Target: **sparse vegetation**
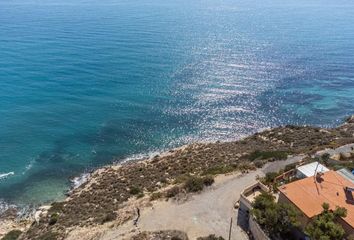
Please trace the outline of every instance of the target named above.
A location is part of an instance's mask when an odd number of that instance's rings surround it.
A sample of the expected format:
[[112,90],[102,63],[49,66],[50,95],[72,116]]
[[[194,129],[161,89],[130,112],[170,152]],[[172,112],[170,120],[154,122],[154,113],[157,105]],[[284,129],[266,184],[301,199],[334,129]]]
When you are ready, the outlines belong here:
[[260,168],[262,168],[264,166],[265,162],[262,160],[255,160],[254,163],[255,167]]
[[190,177],[190,175],[188,174],[183,174],[177,177],[176,178],[174,182],[174,184],[180,184],[186,182]]
[[[184,181],[181,186],[178,185],[174,186],[166,191],[165,196],[168,198],[172,198],[179,194],[181,191],[190,192],[198,192],[202,190],[207,186],[211,186],[214,182],[214,178],[213,177],[209,175],[210,176],[197,177],[199,176],[192,176],[184,177],[183,179]],[[160,193],[159,195],[152,197],[152,200],[153,198],[161,196]]]
[[354,240],[354,233],[352,234],[350,234],[347,238],[347,240]]
[[139,193],[138,193],[136,197],[138,198],[136,199],[142,198],[146,195],[142,192],[141,192]]
[[0,239],[2,240],[17,240],[22,233],[22,231],[18,230],[13,230],[9,232],[2,238]]
[[62,211],[64,207],[64,202],[55,202],[51,204],[51,208],[49,209],[49,213],[57,213]]
[[298,163],[296,162],[294,163],[292,163],[285,166],[284,171],[285,172],[289,171],[293,169],[295,169],[295,167],[296,167]]
[[50,231],[49,231],[47,232],[46,232],[42,235],[39,237],[38,236],[38,240],[58,240],[59,238],[59,233],[54,232]]
[[167,190],[166,195],[167,198],[171,198],[176,196],[176,195],[180,193],[180,187],[176,186],[173,186],[171,189]]
[[188,237],[186,233],[180,231],[172,230],[167,230],[165,231],[147,232],[146,231],[139,233],[131,238],[131,240],[141,240],[156,239],[160,239],[181,240],[188,240]]
[[112,211],[113,212],[109,212],[104,215],[102,219],[101,224],[103,224],[107,222],[109,222],[115,220],[117,216],[117,213],[116,213]]
[[129,193],[132,195],[137,195],[141,193],[141,189],[137,187],[134,186],[130,188]]
[[153,193],[152,193],[150,197],[150,201],[158,200],[159,199],[163,197],[163,194],[160,192],[155,192]]
[[[154,157],[152,160],[143,162],[128,162],[118,168],[106,167],[103,174],[98,172],[92,174],[93,181],[85,185],[84,191],[80,188],[74,191],[69,200],[61,203],[54,203],[49,211],[49,216],[54,213],[58,213],[60,217],[54,225],[49,225],[50,217],[42,217],[39,224],[34,225],[24,234],[26,239],[37,239],[46,233],[57,234],[61,238],[65,237],[65,228],[77,226],[87,226],[99,223],[98,219],[102,219],[107,210],[117,212],[121,205],[130,198],[143,192],[147,194],[161,191],[169,183],[174,183],[182,186],[190,176],[202,176],[222,174],[237,171],[248,171],[260,166],[260,160],[265,162],[285,158],[288,153],[311,153],[329,147],[335,147],[340,145],[354,142],[354,124],[319,132],[319,128],[310,127],[288,126],[276,128],[252,135],[240,141],[199,144],[192,144],[182,149],[171,151],[170,155]],[[168,196],[167,192],[161,195]],[[179,192],[182,188],[178,187]]]
[[257,150],[253,152],[249,155],[249,158],[251,161],[263,159],[271,159],[279,160],[286,159],[288,155],[288,153],[284,151],[261,151]]
[[51,215],[49,221],[49,225],[54,225],[56,222],[57,224],[57,222],[59,218],[59,214],[58,213],[54,213],[52,214]]
[[220,236],[218,238],[215,234],[211,234],[211,235],[204,237],[198,237],[197,240],[225,240],[224,238]]
[[203,184],[206,186],[211,186],[215,181],[213,177],[211,176],[206,176],[202,178],[203,180]]
[[203,179],[198,177],[190,177],[185,183],[184,188],[189,192],[197,192],[203,190],[204,186]]
[[246,172],[250,170],[256,170],[256,167],[254,166],[255,165],[249,162],[243,162],[238,165],[238,170],[243,171],[241,172]]
[[348,161],[338,161],[338,163],[330,162],[329,162],[325,165],[329,167],[330,168],[334,168],[332,169],[337,170],[342,168],[346,168],[350,170],[350,171],[354,170],[354,157],[351,159],[346,160]]
[[209,176],[203,177],[199,177],[193,176],[186,180],[184,187],[185,188],[187,192],[197,192],[203,190],[204,187],[212,185],[214,182],[214,181],[213,177]]
[[229,173],[235,171],[237,168],[237,164],[232,164],[234,165],[219,165],[211,167],[205,170],[202,174],[203,175],[215,175]]
[[267,173],[266,174],[265,179],[265,183],[267,184],[271,184],[273,183],[275,178],[280,174],[276,172],[269,172]]
[[328,162],[330,158],[330,154],[326,153],[325,153],[321,156],[321,160],[322,160],[324,164],[328,164]]

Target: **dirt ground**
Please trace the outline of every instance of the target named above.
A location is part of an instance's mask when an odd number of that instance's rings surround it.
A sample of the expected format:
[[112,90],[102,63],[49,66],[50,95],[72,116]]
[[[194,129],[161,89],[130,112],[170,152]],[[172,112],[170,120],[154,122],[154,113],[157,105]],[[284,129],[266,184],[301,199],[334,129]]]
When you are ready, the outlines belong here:
[[[233,222],[231,234],[231,239],[238,240],[249,239],[247,235],[237,224],[237,216],[238,212],[233,207],[235,202],[239,199],[241,191],[248,186],[256,182],[256,176],[264,176],[265,172],[271,171],[277,171],[286,165],[302,159],[302,157],[291,157],[284,161],[268,163],[264,168],[246,174],[236,173],[216,177],[215,184],[198,194],[190,195],[187,199],[178,201],[174,200],[167,201],[163,200],[154,201],[151,206],[140,208],[140,217],[136,227],[131,220],[122,225],[106,227],[98,229],[91,229],[90,238],[103,240],[124,239],[130,239],[130,237],[140,232],[147,231],[172,230],[179,230],[187,233],[190,239],[195,239],[201,236],[206,236],[210,234],[214,234],[228,239],[231,217]],[[80,233],[88,233],[87,229],[82,229],[82,231],[74,231],[70,233],[68,239],[88,239],[89,236]]]

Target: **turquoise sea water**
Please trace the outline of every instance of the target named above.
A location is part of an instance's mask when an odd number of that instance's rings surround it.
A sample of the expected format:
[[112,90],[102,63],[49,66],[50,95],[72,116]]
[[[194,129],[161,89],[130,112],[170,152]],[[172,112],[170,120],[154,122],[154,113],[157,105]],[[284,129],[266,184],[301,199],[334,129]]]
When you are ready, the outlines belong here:
[[69,177],[108,163],[159,151],[195,141],[233,140],[264,128],[284,124],[312,124],[329,127],[337,125],[354,110],[354,1],[340,0],[138,0],[0,0],[0,200],[16,204],[35,204],[62,198],[69,185]]

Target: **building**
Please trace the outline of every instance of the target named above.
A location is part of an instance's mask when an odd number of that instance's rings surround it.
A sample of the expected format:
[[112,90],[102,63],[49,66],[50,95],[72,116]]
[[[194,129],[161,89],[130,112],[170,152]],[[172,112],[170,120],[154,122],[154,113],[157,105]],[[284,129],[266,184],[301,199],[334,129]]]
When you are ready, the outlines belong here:
[[256,197],[265,192],[269,192],[269,188],[260,182],[258,182],[244,189],[241,193],[239,203],[239,207],[237,219],[237,223],[241,228],[247,232],[250,232],[255,240],[270,240],[267,236],[251,215],[250,212],[252,208],[252,204],[255,200]]
[[278,202],[286,203],[294,205],[302,214],[299,220],[305,226],[316,216],[322,212],[322,205],[324,202],[329,203],[330,209],[334,210],[336,206],[347,208],[347,217],[338,219],[338,223],[342,225],[347,235],[354,234],[354,202],[352,189],[354,189],[354,183],[345,178],[335,171],[325,171],[327,172],[317,174],[316,176],[305,178],[279,187],[279,197]]
[[343,176],[343,177],[347,179],[353,183],[354,183],[354,169],[352,172],[345,168],[343,168],[336,171],[336,172]]
[[240,197],[240,208],[246,210],[246,211],[252,209],[252,204],[257,196],[258,196],[263,193],[269,192],[269,188],[260,182],[258,182],[254,184],[249,186],[242,191]]
[[330,170],[323,165],[318,162],[313,162],[311,163],[297,167],[296,172],[296,178],[300,179],[314,176],[316,172],[317,173],[324,173],[329,171]]

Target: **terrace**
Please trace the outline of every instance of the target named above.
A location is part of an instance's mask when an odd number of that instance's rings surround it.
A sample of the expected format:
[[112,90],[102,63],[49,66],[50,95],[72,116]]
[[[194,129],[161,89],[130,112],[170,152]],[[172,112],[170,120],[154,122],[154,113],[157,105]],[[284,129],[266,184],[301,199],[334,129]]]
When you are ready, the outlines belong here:
[[252,208],[252,204],[257,196],[258,196],[263,193],[268,192],[269,192],[269,188],[260,182],[258,182],[244,189],[241,193],[240,202],[244,204],[248,209],[250,209]]

